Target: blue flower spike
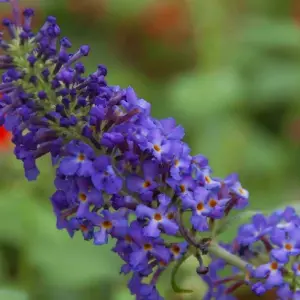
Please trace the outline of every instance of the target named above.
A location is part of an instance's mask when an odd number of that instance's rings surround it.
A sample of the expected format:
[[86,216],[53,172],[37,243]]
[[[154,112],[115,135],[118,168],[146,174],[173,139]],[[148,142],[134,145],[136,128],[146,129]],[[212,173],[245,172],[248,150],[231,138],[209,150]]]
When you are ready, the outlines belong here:
[[[28,8],[21,12],[17,0],[0,0],[1,6],[8,2],[12,8],[12,20],[6,18],[2,22],[9,38],[4,41],[4,34],[0,32],[0,68],[1,74],[0,93],[2,97],[0,104],[0,124],[12,133],[15,157],[23,163],[25,176],[29,181],[37,179],[40,172],[36,163],[39,158],[50,154],[56,173],[54,180],[55,191],[50,199],[56,219],[57,228],[66,230],[72,238],[78,231],[84,239],[98,245],[108,244],[109,240],[116,242],[112,250],[124,261],[121,273],[132,274],[127,287],[137,300],[164,300],[157,289],[157,283],[161,275],[170,265],[174,265],[171,283],[177,293],[191,292],[177,287],[175,276],[182,263],[192,255],[199,262],[194,276],[200,276],[208,284],[208,290],[203,299],[233,300],[236,289],[247,284],[258,296],[275,287],[279,299],[290,300],[300,299],[300,227],[300,219],[294,209],[289,207],[282,211],[276,211],[268,216],[258,213],[253,216],[250,223],[241,226],[235,239],[229,244],[224,244],[215,239],[219,227],[225,225],[231,212],[243,209],[248,205],[249,193],[242,185],[237,174],[231,174],[224,179],[214,178],[208,159],[201,154],[192,155],[190,147],[183,141],[185,129],[172,118],[156,119],[152,116],[150,103],[139,98],[132,87],[123,88],[107,84],[107,68],[100,63],[92,74],[86,74],[82,60],[92,51],[88,45],[83,45],[73,53],[68,53],[72,45],[68,38],[61,36],[61,30],[54,15],[47,17],[45,23],[37,32],[31,26],[34,11]],[[220,273],[225,267],[229,267],[231,274],[224,278]],[[208,254],[212,262],[206,267],[202,258]]]

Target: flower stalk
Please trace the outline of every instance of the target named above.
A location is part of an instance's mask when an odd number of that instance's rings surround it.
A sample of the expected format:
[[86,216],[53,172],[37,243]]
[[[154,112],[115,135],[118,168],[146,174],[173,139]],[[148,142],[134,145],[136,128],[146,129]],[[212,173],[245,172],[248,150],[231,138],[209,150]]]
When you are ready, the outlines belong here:
[[223,259],[227,264],[237,267],[238,269],[242,271],[246,272],[250,271],[248,269],[249,263],[243,260],[238,256],[230,253],[230,252],[226,250],[217,243],[215,243],[212,239],[206,249],[208,253],[217,258]]

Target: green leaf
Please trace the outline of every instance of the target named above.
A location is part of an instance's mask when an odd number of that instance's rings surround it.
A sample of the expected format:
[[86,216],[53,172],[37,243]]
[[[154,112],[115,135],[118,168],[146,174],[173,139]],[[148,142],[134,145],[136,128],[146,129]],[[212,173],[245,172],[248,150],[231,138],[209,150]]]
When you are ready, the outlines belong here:
[[253,127],[249,134],[247,138],[248,141],[247,146],[244,150],[244,158],[241,164],[249,172],[257,174],[257,169],[261,173],[269,174],[268,176],[274,175],[278,175],[282,174],[282,169],[284,169],[289,158],[286,154],[286,150],[283,145],[278,139],[274,138],[270,135],[263,131],[258,128]]
[[31,236],[30,229],[30,225],[32,221],[35,217],[35,207],[33,203],[30,199],[30,195],[22,190],[22,184],[15,183],[10,185],[10,191],[2,190],[0,200],[0,217],[1,221],[0,232],[0,241],[10,242],[11,244],[20,246],[25,244],[29,240]]
[[29,298],[27,294],[21,291],[5,289],[0,289],[0,300],[29,300]]
[[172,82],[170,88],[170,98],[175,111],[181,112],[182,116],[187,118],[191,122],[192,119],[197,120],[202,117],[206,119],[214,114],[222,113],[231,109],[240,103],[240,100],[242,96],[242,84],[238,75],[234,69],[221,69],[217,71],[209,73],[193,73],[189,75],[185,75]]
[[[241,174],[251,174],[251,177],[255,175],[253,182],[262,180],[256,176],[258,173],[267,177],[272,176],[273,179],[282,175],[282,169],[286,167],[288,158],[283,144],[277,139],[263,131],[259,128],[252,125],[242,118],[229,113],[220,114],[215,114],[212,122],[201,119],[195,121],[194,127],[197,131],[197,139],[193,140],[192,148],[194,153],[201,153],[205,155],[210,159],[210,163],[215,174],[219,176],[225,176],[232,172],[237,172]],[[209,114],[208,119],[213,118]]]
[[195,120],[194,126],[197,131],[197,139],[193,140],[192,148],[194,153],[202,153],[208,157],[215,174],[219,176],[224,176],[231,172],[240,170],[244,162],[245,152],[250,141],[247,136],[249,135],[249,125],[240,118],[228,113],[221,114],[215,113],[217,114],[209,114],[205,120],[201,119]]
[[288,19],[275,19],[273,20],[269,18],[256,17],[252,16],[252,17],[248,19],[245,27],[240,36],[241,42],[245,47],[259,47],[262,49],[272,49],[276,48],[300,50],[299,40],[300,36],[300,33],[292,18]]
[[269,61],[266,57],[262,63],[261,61],[259,72],[255,72],[255,77],[252,79],[249,87],[254,95],[253,100],[253,104],[257,106],[265,106],[278,101],[285,103],[287,102],[287,98],[293,100],[294,96],[300,94],[299,82],[300,80],[299,62],[294,60],[286,61],[277,60]]
[[4,282],[6,274],[5,273],[6,260],[4,259],[3,254],[4,253],[0,252],[0,282]]
[[179,293],[193,293],[193,291],[192,290],[184,289],[181,288],[177,285],[176,280],[176,275],[178,272],[182,264],[189,258],[190,254],[186,254],[180,259],[176,262],[176,264],[173,269],[171,275],[171,285],[174,292]]

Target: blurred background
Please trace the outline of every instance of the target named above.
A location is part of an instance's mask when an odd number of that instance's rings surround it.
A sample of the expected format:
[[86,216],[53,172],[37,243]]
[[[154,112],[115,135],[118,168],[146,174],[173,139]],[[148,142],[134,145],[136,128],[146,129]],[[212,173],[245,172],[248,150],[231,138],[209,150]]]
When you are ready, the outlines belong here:
[[[158,118],[173,116],[186,128],[186,140],[191,146],[194,154],[201,153],[207,156],[216,176],[225,176],[231,172],[239,172],[243,186],[250,191],[250,209],[267,211],[291,203],[300,204],[300,22],[300,0],[76,0],[20,0],[22,7],[32,6],[36,11],[35,26],[42,25],[45,15],[52,14],[57,16],[63,34],[71,38],[75,47],[81,44],[90,44],[92,48],[91,54],[85,61],[88,71],[92,72],[98,63],[106,64],[109,70],[108,83],[123,86],[133,85],[140,97],[151,102],[154,116]],[[56,231],[55,222],[48,199],[53,191],[52,181],[53,171],[47,158],[39,163],[43,173],[36,183],[25,182],[21,165],[14,157],[8,134],[0,128],[0,300],[27,300],[31,299],[56,300],[127,300],[134,299],[126,289],[127,278],[119,275],[120,260],[110,252],[111,245],[100,247],[82,241],[80,236],[70,240],[66,232]],[[177,296],[171,293],[168,273],[161,279],[160,290],[167,299],[202,299],[206,287],[195,273],[196,262],[191,259],[184,266],[178,277],[180,284],[186,288],[194,289],[194,293],[186,296]],[[0,17],[9,16],[10,12],[8,4],[0,4]],[[232,227],[223,237],[226,242],[235,234]],[[239,299],[255,299],[244,294]]]

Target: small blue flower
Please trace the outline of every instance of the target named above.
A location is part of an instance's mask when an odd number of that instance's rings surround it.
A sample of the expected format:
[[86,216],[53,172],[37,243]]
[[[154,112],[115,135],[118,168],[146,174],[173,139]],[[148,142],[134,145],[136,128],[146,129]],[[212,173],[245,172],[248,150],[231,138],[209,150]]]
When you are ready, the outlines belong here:
[[122,231],[126,232],[128,222],[127,220],[121,212],[118,212],[112,213],[107,210],[103,210],[102,212],[102,216],[98,215],[91,215],[90,217],[91,221],[96,228],[99,228],[99,230],[95,230],[94,235],[94,244],[97,245],[107,244],[108,242],[108,235],[110,234],[112,235],[120,233]]
[[210,190],[214,189],[218,189],[221,187],[221,183],[217,180],[214,180],[211,176],[212,172],[211,168],[208,164],[208,160],[205,156],[198,154],[200,155],[193,156],[192,159],[192,166],[191,164],[193,178],[200,182],[201,185]]
[[84,178],[77,178],[76,183],[76,189],[72,191],[72,189],[69,193],[71,198],[74,199],[78,198],[77,199],[78,204],[77,217],[81,218],[83,217],[87,217],[89,214],[91,205],[92,207],[98,209],[102,207],[103,203],[104,203],[102,193],[101,193],[95,189],[92,183],[88,179]]
[[142,278],[143,279],[141,275],[137,273],[133,273],[133,275],[128,284],[128,286],[132,294],[136,296],[136,299],[141,300],[163,300],[163,299],[159,294],[154,284],[146,284],[142,282]]
[[238,232],[238,236],[237,239],[240,244],[245,245],[250,245],[259,240],[265,235],[271,231],[272,227],[269,227],[267,221],[266,217],[262,214],[260,213],[256,213],[252,218],[252,223],[250,224],[245,224],[240,227]]
[[176,120],[173,118],[165,118],[167,119],[162,119],[157,122],[158,128],[160,128],[161,129],[164,136],[169,140],[182,140],[185,134],[184,128],[180,125],[176,125]]
[[74,177],[72,176],[66,176],[62,174],[59,170],[59,168],[57,168],[56,171],[56,176],[54,182],[55,187],[59,190],[67,191],[71,189],[72,189],[75,184]]
[[151,104],[146,101],[143,99],[139,99],[136,94],[133,88],[132,87],[128,87],[126,90],[126,101],[121,101],[121,104],[125,107],[127,111],[129,111],[134,108],[138,107],[141,111],[143,116],[144,115],[149,115],[150,113],[151,108]]
[[116,174],[111,164],[111,159],[110,157],[105,155],[101,155],[95,159],[93,166],[95,171],[92,175],[92,181],[96,189],[100,191],[105,191],[106,193],[111,195],[116,194],[121,190],[123,183],[122,179],[118,176]]
[[274,244],[280,248],[274,249],[271,252],[272,257],[277,261],[283,263],[287,263],[289,260],[289,256],[296,256],[300,254],[300,242],[299,229],[295,229],[291,231],[286,232],[282,230],[277,228],[271,234],[270,238],[273,244]]
[[61,190],[57,190],[50,198],[53,206],[54,212],[58,215],[59,215],[65,210],[69,209],[72,205],[72,203],[69,203],[67,196],[65,192]]
[[172,243],[170,249],[170,250],[172,257],[173,260],[177,260],[181,258],[186,252],[188,248],[188,244],[185,240],[185,242],[177,243]]
[[159,171],[158,164],[154,161],[145,161],[142,166],[143,173],[143,177],[141,177],[137,175],[129,175],[126,179],[127,188],[131,191],[136,192],[140,194],[144,194],[150,192],[151,192],[158,187],[158,183],[156,181],[157,176],[159,175]]
[[133,228],[131,233],[133,238],[134,243],[132,247],[132,251],[130,254],[130,265],[134,271],[139,271],[143,269],[146,262],[152,257],[156,258],[160,261],[168,262],[171,256],[170,252],[163,244],[162,240],[158,238],[145,237],[143,234],[143,229],[140,225],[140,227]]
[[172,178],[176,180],[180,180],[184,174],[188,172],[190,167],[191,159],[190,154],[189,156],[190,148],[185,144],[183,144],[180,152],[178,155],[174,155],[170,169],[170,174]]
[[175,235],[179,229],[178,225],[175,221],[176,208],[172,207],[168,208],[168,204],[161,204],[155,209],[150,208],[145,205],[141,204],[137,205],[136,214],[138,218],[143,218],[147,217],[149,220],[148,224],[143,228],[143,233],[147,236],[154,237],[158,237],[162,230],[167,234],[171,235]]
[[234,173],[232,174],[227,176],[224,181],[226,184],[230,189],[230,191],[239,197],[244,199],[248,200],[249,196],[249,192],[243,188],[239,180],[239,178],[238,174]]
[[84,143],[75,141],[71,141],[66,147],[67,156],[62,159],[59,166],[59,170],[63,175],[70,176],[77,174],[78,176],[82,176],[86,177],[90,176],[94,173],[93,162],[95,156],[92,148]]
[[252,291],[257,295],[260,296],[264,294],[264,292],[265,294],[267,290],[262,282],[258,282],[254,283],[251,287]]
[[300,219],[296,212],[294,208],[288,206],[283,210],[278,210],[271,214],[269,218],[268,223],[272,226],[276,226],[276,227],[285,231],[289,231],[299,227],[300,225]]
[[191,222],[196,230],[200,231],[204,231],[208,229],[207,217],[218,218],[223,217],[225,207],[229,200],[230,199],[218,199],[218,195],[202,187],[197,187],[194,191],[192,200],[183,199],[183,204],[185,208],[191,208],[193,213],[191,217]]
[[191,176],[188,175],[184,176],[179,180],[176,180],[172,178],[168,178],[166,182],[176,193],[181,199],[183,203],[184,208],[185,206],[185,202],[190,202],[193,198],[193,190],[196,186],[196,183]]
[[23,159],[23,164],[25,172],[25,174],[26,178],[30,181],[36,180],[37,177],[40,173],[36,165],[35,159],[31,156],[30,155]]
[[284,282],[284,280],[282,272],[283,265],[278,262],[274,260],[270,262],[269,263],[258,266],[257,268],[252,271],[252,276],[255,278],[260,279],[264,279],[264,286],[267,290],[271,289],[275,287],[280,287]]
[[148,140],[148,144],[146,149],[148,149],[155,158],[160,161],[167,157],[169,157],[171,153],[171,151],[173,155],[179,152],[180,150],[180,144],[172,143],[170,140],[166,139],[161,130],[157,129],[154,129],[149,133],[147,138]]
[[140,289],[139,287],[139,291],[137,295],[137,296],[139,300],[163,300],[163,299],[159,294],[155,285],[151,284],[141,284]]
[[84,239],[85,240],[89,241],[93,239],[94,235],[94,227],[92,223],[90,221],[76,218],[72,219],[72,225],[74,229],[79,231],[81,232]]

